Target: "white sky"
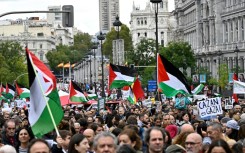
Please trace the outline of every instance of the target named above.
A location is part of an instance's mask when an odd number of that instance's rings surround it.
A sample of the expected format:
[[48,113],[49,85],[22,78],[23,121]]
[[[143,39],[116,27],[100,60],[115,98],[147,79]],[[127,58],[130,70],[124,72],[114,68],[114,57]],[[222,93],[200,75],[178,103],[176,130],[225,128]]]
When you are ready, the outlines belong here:
[[[36,11],[36,10],[40,11],[47,10],[48,6],[67,5],[73,5],[74,7],[74,26],[76,27],[83,32],[89,33],[89,34],[93,35],[97,32],[99,31],[99,0],[0,0],[0,7],[1,5],[0,14],[2,14],[7,12],[18,11]],[[130,15],[131,11],[132,13],[132,8],[133,2],[134,2],[136,6],[140,6],[141,9],[145,9],[146,3],[150,1],[151,0],[120,0],[120,21],[124,24],[128,25],[129,27]],[[42,19],[46,19],[46,14],[11,14],[13,15],[8,15],[1,18],[0,19],[0,20],[9,19],[16,19],[20,18],[24,19],[27,17],[38,16]],[[174,2],[173,0],[169,0],[169,11],[172,11],[174,8]]]

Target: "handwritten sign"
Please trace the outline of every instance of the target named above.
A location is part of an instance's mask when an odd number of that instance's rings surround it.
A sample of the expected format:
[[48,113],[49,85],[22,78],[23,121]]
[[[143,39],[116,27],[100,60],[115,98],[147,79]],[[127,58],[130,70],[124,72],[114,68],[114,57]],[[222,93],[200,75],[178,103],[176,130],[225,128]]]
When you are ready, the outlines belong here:
[[217,98],[212,98],[201,101],[198,102],[197,105],[199,112],[199,116],[202,118],[215,115],[222,114],[223,112],[221,104],[221,98],[219,97],[215,97]]
[[232,109],[233,107],[234,99],[230,98],[229,99],[225,99],[225,109]]

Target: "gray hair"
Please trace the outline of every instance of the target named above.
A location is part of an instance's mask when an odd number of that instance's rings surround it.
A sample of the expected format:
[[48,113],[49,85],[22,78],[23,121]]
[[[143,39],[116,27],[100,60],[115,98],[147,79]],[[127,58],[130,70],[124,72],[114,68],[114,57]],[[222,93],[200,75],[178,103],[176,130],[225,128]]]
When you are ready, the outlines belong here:
[[16,153],[16,150],[13,146],[9,145],[5,145],[0,148],[0,153]]
[[114,134],[113,134],[109,132],[103,132],[95,136],[93,144],[93,147],[96,151],[98,144],[98,142],[100,138],[109,137],[111,137],[114,141],[114,147],[117,148],[117,143],[118,143],[117,139]]
[[222,125],[219,123],[215,122],[211,122],[208,126],[209,128],[211,126],[213,130],[218,130],[216,131],[222,132]]

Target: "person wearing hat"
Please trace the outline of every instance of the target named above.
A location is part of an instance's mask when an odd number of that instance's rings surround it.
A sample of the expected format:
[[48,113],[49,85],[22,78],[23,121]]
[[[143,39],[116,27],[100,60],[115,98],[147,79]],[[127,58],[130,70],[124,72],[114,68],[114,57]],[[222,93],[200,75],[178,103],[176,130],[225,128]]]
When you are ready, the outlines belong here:
[[172,144],[174,145],[170,145],[168,148],[167,146],[166,153],[182,153],[186,152],[185,147],[184,149],[181,145],[177,144]]
[[238,138],[238,131],[240,127],[239,127],[237,122],[235,120],[231,120],[227,122],[226,125],[226,135],[231,139],[235,139],[233,140],[239,141],[237,140]]

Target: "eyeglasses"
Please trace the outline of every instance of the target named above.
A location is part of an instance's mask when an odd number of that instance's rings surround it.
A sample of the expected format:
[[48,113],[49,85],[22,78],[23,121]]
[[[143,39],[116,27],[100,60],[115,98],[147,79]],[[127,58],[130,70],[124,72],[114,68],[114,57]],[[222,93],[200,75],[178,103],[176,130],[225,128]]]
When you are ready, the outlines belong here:
[[185,146],[189,146],[187,145],[193,146],[200,143],[201,142],[194,143],[196,142],[185,142]]

